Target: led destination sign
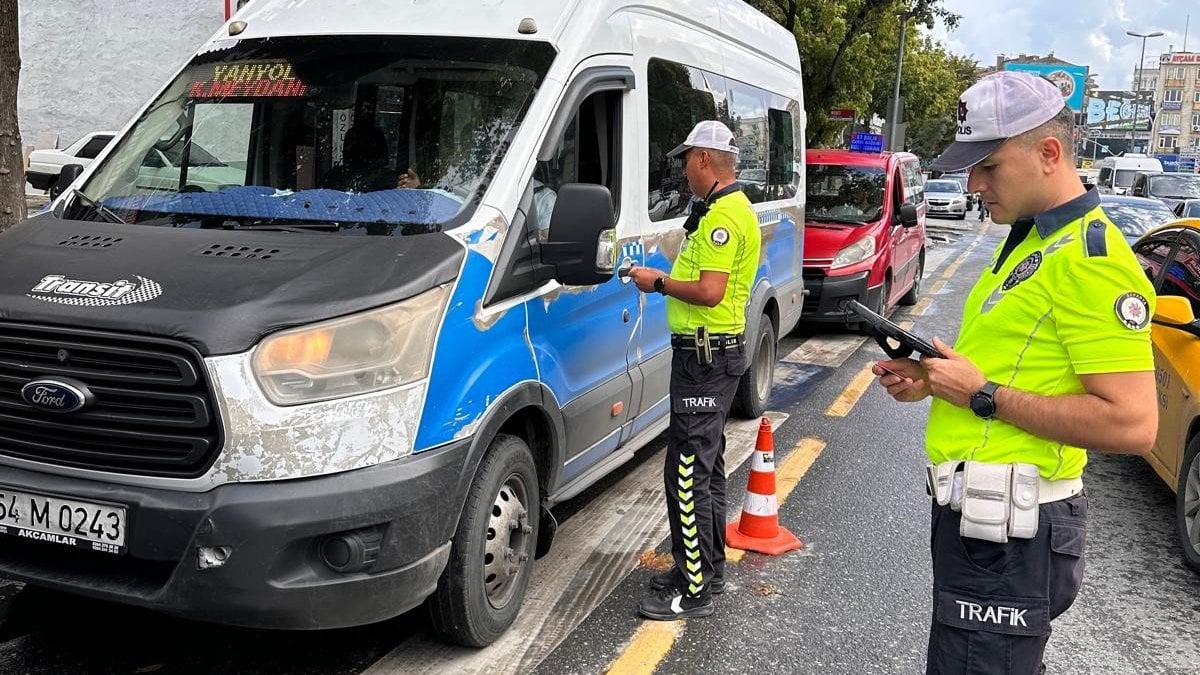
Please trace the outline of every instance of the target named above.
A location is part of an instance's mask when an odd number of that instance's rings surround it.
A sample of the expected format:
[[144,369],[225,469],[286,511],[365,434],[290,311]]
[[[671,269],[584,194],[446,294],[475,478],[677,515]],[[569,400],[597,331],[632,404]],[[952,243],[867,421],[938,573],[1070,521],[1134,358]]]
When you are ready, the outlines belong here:
[[212,78],[193,81],[189,88],[188,97],[201,99],[238,97],[243,98],[286,97],[303,97],[307,95],[308,85],[294,75],[292,64],[283,61],[252,62],[225,64],[219,64],[214,67]]

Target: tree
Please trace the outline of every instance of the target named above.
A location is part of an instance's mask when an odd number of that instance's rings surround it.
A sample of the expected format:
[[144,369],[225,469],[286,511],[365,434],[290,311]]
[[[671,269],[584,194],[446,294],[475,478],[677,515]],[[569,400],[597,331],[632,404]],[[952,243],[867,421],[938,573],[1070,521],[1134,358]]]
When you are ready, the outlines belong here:
[[[752,5],[786,27],[790,25],[796,38],[804,68],[803,81],[808,122],[807,144],[813,147],[833,141],[843,129],[842,124],[828,120],[828,110],[833,107],[850,107],[859,111],[867,121],[874,110],[885,107],[891,91],[880,97],[876,89],[881,79],[894,78],[894,65],[899,29],[898,13],[907,13],[912,20],[931,29],[938,20],[950,28],[956,27],[960,17],[945,8],[942,0],[829,0],[818,3],[795,3],[788,0],[748,0]],[[905,48],[918,45],[922,39],[913,30]],[[907,99],[912,98],[901,82]],[[912,111],[914,101],[909,101],[908,109]]]
[[0,231],[24,219],[26,214],[25,209],[24,184],[25,180],[22,141],[18,124],[16,103],[20,66],[20,59],[18,43],[18,25],[17,0],[0,0]]

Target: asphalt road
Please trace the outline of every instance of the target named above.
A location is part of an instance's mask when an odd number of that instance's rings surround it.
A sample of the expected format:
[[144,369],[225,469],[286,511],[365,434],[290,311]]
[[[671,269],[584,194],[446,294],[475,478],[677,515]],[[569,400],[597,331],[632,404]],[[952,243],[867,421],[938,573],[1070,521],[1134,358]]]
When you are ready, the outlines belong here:
[[[501,642],[481,651],[445,647],[427,635],[420,611],[364,628],[312,633],[253,631],[186,622],[104,603],[91,602],[0,581],[0,674],[218,673],[343,675],[430,672],[546,673],[661,672],[913,673],[922,671],[929,615],[928,502],[920,482],[924,464],[922,441],[927,404],[897,405],[862,374],[883,352],[841,328],[805,329],[784,339],[772,406],[780,486],[790,490],[780,509],[781,521],[804,541],[805,549],[774,558],[750,553],[731,564],[716,616],[671,624],[640,621],[634,609],[652,572],[665,566],[665,516],[658,491],[663,444],[661,437],[609,478],[556,511],[562,523],[552,554],[540,561],[519,623]],[[1051,673],[1199,673],[1200,662],[1200,579],[1183,566],[1174,528],[1174,493],[1139,459],[1094,455],[1085,480],[1091,505],[1086,583],[1074,608],[1057,621],[1046,659]],[[932,247],[921,304],[897,312],[893,319],[913,321],[915,331],[953,341],[966,289],[1008,228],[978,228],[973,213],[966,224],[977,229]],[[740,464],[752,450],[755,420],[730,424],[729,464]],[[736,515],[749,467],[743,463],[729,478]]]

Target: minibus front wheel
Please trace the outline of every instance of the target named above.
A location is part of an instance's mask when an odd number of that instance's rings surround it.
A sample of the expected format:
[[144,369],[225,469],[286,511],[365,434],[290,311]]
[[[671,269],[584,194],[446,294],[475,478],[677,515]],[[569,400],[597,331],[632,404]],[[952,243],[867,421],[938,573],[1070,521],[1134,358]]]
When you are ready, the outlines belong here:
[[536,470],[529,447],[520,437],[500,433],[491,443],[481,463],[471,487],[452,544],[450,558],[427,605],[434,630],[446,640],[467,646],[483,647],[497,640],[517,617],[527,587],[535,555],[538,533],[540,497]]

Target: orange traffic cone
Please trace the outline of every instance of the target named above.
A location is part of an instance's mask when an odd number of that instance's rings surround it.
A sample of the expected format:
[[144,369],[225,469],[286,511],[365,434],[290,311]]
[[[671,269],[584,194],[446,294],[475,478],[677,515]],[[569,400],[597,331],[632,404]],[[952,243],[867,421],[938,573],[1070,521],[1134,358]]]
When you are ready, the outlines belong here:
[[779,525],[775,483],[775,472],[773,454],[773,433],[770,420],[764,417],[760,424],[749,481],[740,519],[727,525],[726,542],[729,547],[773,555],[778,555],[788,551],[802,548],[803,544],[797,537]]

